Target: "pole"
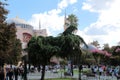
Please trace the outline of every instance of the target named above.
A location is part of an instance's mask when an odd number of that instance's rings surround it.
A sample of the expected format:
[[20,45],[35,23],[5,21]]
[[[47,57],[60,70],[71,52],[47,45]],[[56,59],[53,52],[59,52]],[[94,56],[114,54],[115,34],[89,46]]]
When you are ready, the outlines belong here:
[[78,56],[78,65],[79,75],[77,76],[79,76],[78,80],[82,80],[81,77],[82,64],[81,58],[81,54],[79,55]]
[[82,65],[80,63],[79,68],[79,80],[81,80],[81,75]]
[[27,56],[24,56],[24,80],[27,80]]

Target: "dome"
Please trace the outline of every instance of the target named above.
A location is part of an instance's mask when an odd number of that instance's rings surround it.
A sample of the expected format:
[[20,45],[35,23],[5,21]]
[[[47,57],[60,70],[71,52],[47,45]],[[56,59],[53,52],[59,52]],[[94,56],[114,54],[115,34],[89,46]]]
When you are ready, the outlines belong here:
[[95,45],[90,44],[89,43],[87,48],[85,45],[82,47],[82,49],[87,50],[96,50],[98,48],[94,46]]
[[30,24],[24,20],[19,18],[20,17],[17,17],[7,20],[8,23],[13,23],[14,22],[16,24]]
[[15,23],[17,27],[18,27],[18,26],[22,28],[33,29],[33,26],[29,24],[29,23],[24,20],[19,18],[20,17],[14,17],[16,18],[9,19],[8,18],[7,23]]

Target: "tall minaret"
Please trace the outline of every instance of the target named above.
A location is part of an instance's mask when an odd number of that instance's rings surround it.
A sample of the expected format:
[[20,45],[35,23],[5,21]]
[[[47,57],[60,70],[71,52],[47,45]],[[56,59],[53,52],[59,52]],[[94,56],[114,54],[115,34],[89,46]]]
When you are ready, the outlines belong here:
[[69,27],[70,23],[67,19],[66,14],[66,10],[65,12],[64,23],[64,31]]
[[66,27],[67,20],[66,16],[66,12],[65,10],[64,22],[64,32],[66,30],[67,26]]
[[41,30],[41,22],[39,18],[39,30]]

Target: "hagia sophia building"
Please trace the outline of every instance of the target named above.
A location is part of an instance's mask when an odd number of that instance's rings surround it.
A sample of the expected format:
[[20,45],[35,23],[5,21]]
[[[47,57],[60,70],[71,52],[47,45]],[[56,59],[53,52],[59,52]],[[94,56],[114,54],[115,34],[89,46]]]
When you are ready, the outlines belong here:
[[[43,37],[49,36],[47,34],[47,30],[45,29],[41,29],[40,27],[41,27],[39,23],[39,27],[39,30],[37,30],[33,29],[33,26],[31,25],[23,19],[19,18],[20,17],[16,17],[14,18],[9,19],[8,18],[7,23],[15,23],[16,28],[17,30],[16,34],[18,39],[20,39],[22,44],[22,49],[24,49],[28,46],[26,46],[29,41],[30,40],[32,36],[45,36]],[[64,23],[64,27],[63,25],[64,29],[65,31],[67,29],[69,25],[69,21],[66,19],[66,15],[65,14]]]
[[[8,18],[7,23],[15,23],[15,24],[17,31],[16,33],[18,40],[19,38],[22,44],[22,49],[25,49],[27,47],[27,43],[28,43],[32,36],[44,36],[44,37],[48,36],[47,31],[46,29],[41,29],[40,27],[42,26],[39,25],[39,30],[37,30],[33,29],[33,26],[31,25],[23,19],[19,18],[20,17],[17,17],[13,18],[9,19]],[[64,27],[63,25],[64,29],[65,31],[68,27],[69,22],[67,21],[66,16],[65,14],[64,23]],[[57,59],[53,57],[53,58],[49,61],[58,63],[59,62],[58,59]],[[22,52],[22,56],[26,55],[27,53],[23,51]]]
[[[28,43],[32,36],[42,36],[46,37],[47,35],[47,30],[45,29],[41,29],[37,30],[33,29],[33,26],[29,24],[29,23],[24,20],[19,18],[20,17],[16,17],[14,18],[9,19],[8,18],[7,23],[15,23],[16,28],[17,30],[16,34],[18,39],[20,39],[22,44],[22,49],[25,49],[27,47],[27,43]],[[24,53],[23,54],[24,56]]]

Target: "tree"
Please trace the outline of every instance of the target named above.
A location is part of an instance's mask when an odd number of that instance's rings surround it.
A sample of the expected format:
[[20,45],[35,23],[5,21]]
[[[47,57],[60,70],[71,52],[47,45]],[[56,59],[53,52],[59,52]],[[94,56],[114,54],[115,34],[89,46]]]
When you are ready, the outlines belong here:
[[[103,45],[103,49],[101,50],[106,51],[107,51],[107,52],[112,54],[113,50],[112,51],[112,47],[110,47],[108,43],[104,44]],[[111,64],[112,62],[111,61],[111,57],[109,58],[105,58],[104,57],[103,62],[107,64]]]
[[103,45],[103,50],[110,51],[109,43],[108,45],[107,43]]
[[34,65],[38,65],[41,64],[43,66],[41,80],[44,80],[45,70],[45,64],[46,66],[49,61],[50,63],[50,58],[55,55],[58,55],[64,58],[72,59],[72,56],[73,58],[75,53],[78,57],[79,55],[78,59],[79,58],[78,62],[80,61],[80,57],[82,52],[81,53],[80,44],[83,43],[86,45],[86,44],[83,39],[79,36],[74,34],[74,31],[77,30],[77,26],[71,24],[62,34],[56,37],[49,36],[47,37],[41,37],[43,36],[36,37],[32,37],[28,44],[28,54],[30,62]]
[[[4,6],[7,4],[1,2],[0,0],[0,56],[1,54],[0,58],[2,61],[0,65],[3,66],[4,63],[8,63],[13,61],[14,63],[14,59],[10,57],[14,55],[12,55],[13,53],[14,48],[15,50],[14,46],[15,48],[15,44],[17,40],[16,35],[16,31],[15,24],[14,23],[10,24],[7,24],[5,20],[6,20],[6,16],[8,12],[5,8],[4,10]],[[18,47],[21,47],[21,45],[17,46],[16,45],[16,49]],[[14,57],[16,57],[15,55]]]
[[100,45],[98,41],[94,41],[92,42],[91,43],[91,44],[98,48],[100,48]]
[[68,15],[68,16],[67,20],[71,23],[69,24],[72,25],[76,27],[78,26],[78,19],[76,15],[72,14]]
[[4,61],[4,55],[5,49],[3,43],[4,36],[2,35],[4,35],[4,31],[5,27],[4,27],[6,24],[4,22],[6,18],[7,17],[5,17],[8,12],[8,11],[4,9],[4,5],[6,4],[3,4],[0,0],[0,55],[1,53],[0,62],[1,60],[0,65],[2,65],[3,67]]
[[40,65],[41,63],[42,67],[42,73],[41,80],[44,80],[45,71],[45,67],[50,61],[51,57],[52,57],[58,53],[59,51],[59,47],[58,47],[54,45],[53,45],[55,40],[54,37],[50,36],[46,37],[38,36],[40,37],[32,37],[28,44],[28,53],[30,62],[34,65]]
[[[78,26],[77,20],[78,20],[76,16],[72,14],[73,15],[69,15],[67,19],[70,23],[70,25],[61,35],[61,39],[59,40],[61,40],[60,44],[62,41],[61,47],[61,51],[60,56],[64,58],[68,58],[66,59],[71,60],[75,59],[75,54],[77,57],[76,58],[78,59],[78,63],[80,67],[80,61],[79,63],[82,52],[80,48],[80,44],[85,44],[86,46],[86,44],[82,37],[81,37],[77,35],[75,35],[75,31],[77,30],[77,24]],[[74,64],[72,62],[74,61],[72,61],[71,64]],[[73,73],[73,68],[72,71]],[[72,69],[72,66],[71,67]]]
[[[21,41],[18,39],[16,39],[13,44],[13,47],[11,48],[13,48],[11,52],[9,57],[9,61],[8,62],[13,64],[17,64],[21,59],[21,55],[22,47]],[[10,62],[10,60],[11,60],[11,61]]]
[[4,8],[5,4],[6,5],[8,4],[2,3],[0,0],[0,24],[4,23],[4,22],[6,18],[7,13],[8,15],[8,11],[5,9]]
[[[85,44],[86,46],[86,44],[82,37],[81,37],[77,35],[76,36],[74,32],[77,30],[78,22],[76,21],[78,21],[77,17],[73,14],[70,15],[69,14],[67,19],[70,23],[70,26],[61,34],[62,44],[62,51],[64,51],[63,55],[64,57],[69,56],[71,55],[69,54],[73,54],[73,51],[77,48],[81,49],[80,48],[80,44]],[[64,55],[65,54],[67,55]]]
[[115,65],[120,65],[120,46],[116,46],[113,51],[112,56],[113,54],[112,63]]

